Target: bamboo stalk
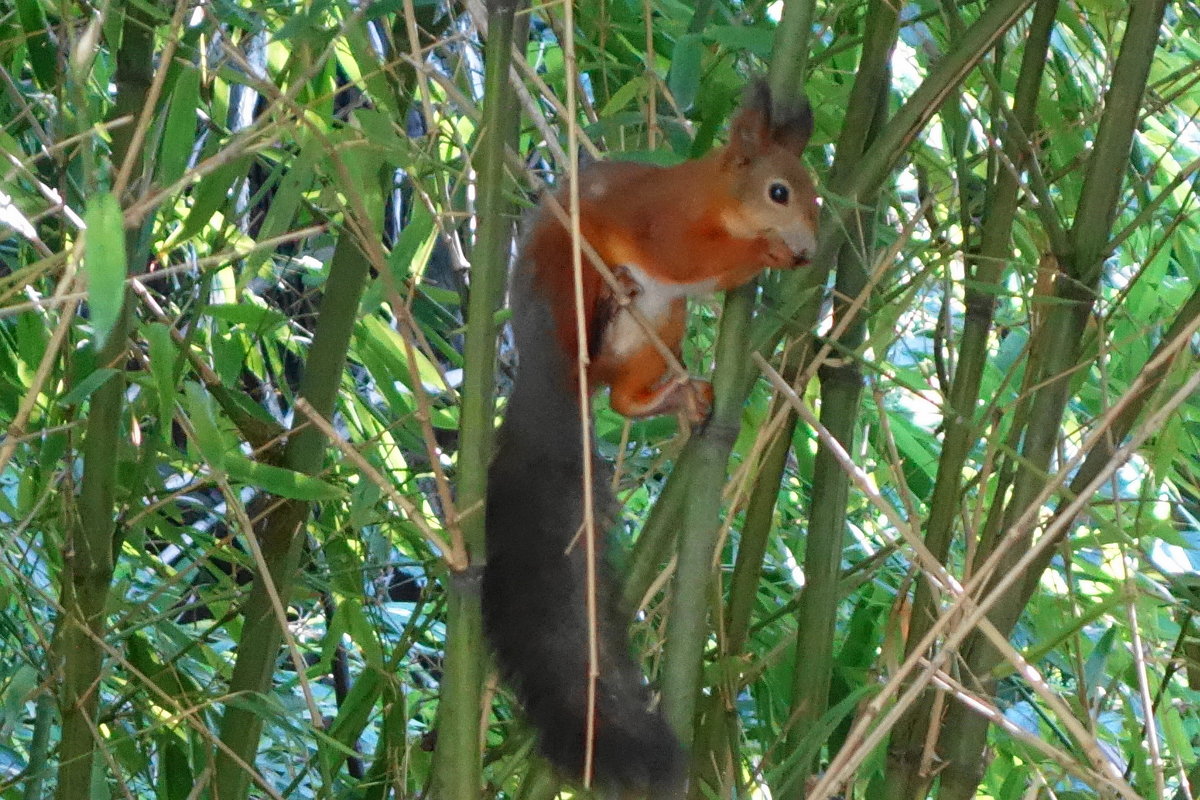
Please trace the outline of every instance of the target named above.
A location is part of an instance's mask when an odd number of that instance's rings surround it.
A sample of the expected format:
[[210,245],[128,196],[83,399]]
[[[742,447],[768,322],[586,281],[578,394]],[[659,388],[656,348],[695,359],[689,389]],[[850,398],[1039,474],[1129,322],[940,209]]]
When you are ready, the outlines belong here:
[[[890,168],[932,114],[940,102],[978,61],[986,50],[1023,12],[1033,0],[1007,0],[991,4],[976,22],[964,34],[963,43],[973,45],[971,50],[958,49],[941,60],[896,117],[862,159],[848,162],[844,182],[850,202],[881,185]],[[764,315],[756,321],[752,335],[754,345],[759,351],[773,349],[784,319],[790,320],[794,329],[809,330],[815,324],[825,277],[843,243],[852,208],[833,215],[832,225],[825,221],[813,268],[795,273],[784,279],[780,314]],[[667,523],[658,523],[659,514],[674,510],[674,504],[659,503],[643,534],[658,534],[638,555],[661,548],[658,537],[669,536]],[[677,463],[666,491],[688,486],[694,463],[690,455],[694,452],[690,444]],[[639,598],[649,582],[645,577],[650,571],[642,560],[634,564],[634,576],[643,578],[629,587],[626,596]],[[813,352],[808,342],[808,352],[800,358],[805,365]],[[684,491],[679,491],[671,498],[681,503]],[[754,376],[747,374],[747,384]]]
[[[838,588],[850,481],[825,443],[820,444],[814,459],[804,563],[804,602],[797,611],[797,634],[786,751],[796,752],[827,710],[833,666],[833,645],[836,617],[841,595]],[[819,372],[821,388],[820,422],[850,452],[859,423],[863,382],[859,365],[854,356],[865,339],[866,319],[864,311],[869,292],[866,267],[874,247],[874,213],[868,198],[855,196],[855,204],[842,215],[845,231],[865,234],[861,241],[848,242],[841,248],[836,261],[834,316],[839,329],[834,346],[847,357],[822,365]],[[837,157],[830,179],[836,193],[841,188],[848,169],[867,150],[883,123],[890,84],[890,57],[899,31],[898,9],[886,2],[875,0],[868,6],[862,55],[850,99],[848,116],[838,140]],[[801,797],[820,751],[814,751],[809,758],[796,760],[781,793],[784,797]]]
[[[759,465],[753,488],[748,499],[726,606],[725,637],[723,652],[726,657],[735,657],[741,654],[746,642],[773,520],[773,516],[788,455],[791,450],[796,418],[783,400],[779,399],[773,404],[771,418],[780,413],[787,415],[780,429],[764,453]],[[791,383],[795,376],[787,374],[786,379]]]
[[[309,502],[290,500],[278,503],[255,531],[268,571],[256,573],[252,591],[243,609],[244,621],[229,689],[230,695],[262,693],[270,688],[285,621],[278,618],[270,595],[275,594],[285,606],[292,593],[303,547],[304,525],[310,510]],[[370,264],[354,243],[349,231],[342,233],[333,253],[313,339],[300,385],[300,394],[321,417],[330,418],[341,382],[346,355]],[[263,722],[262,716],[245,707],[226,705],[220,724],[220,741],[227,747],[216,756],[214,782],[216,795],[229,800],[245,798],[252,777],[240,764],[253,764]],[[298,417],[283,454],[284,467],[310,476],[321,469],[327,441],[319,429]]]
[[[957,87],[969,71],[975,67],[987,51],[1035,0],[998,0],[990,3],[976,21],[966,29],[957,44],[932,66],[926,78],[890,120],[861,158],[847,163],[845,175],[837,179],[837,184],[845,188],[840,194],[849,206],[855,198],[874,194],[880,188],[913,140],[944,101]],[[755,342],[764,353],[776,341],[784,320],[788,320],[790,329],[803,331],[810,312],[814,322],[819,301],[815,291],[822,284],[820,267],[835,255],[841,244],[839,235],[849,217],[842,216],[842,224],[836,228],[824,224],[820,244],[813,260],[814,267],[785,277],[778,317],[762,317],[755,331]]]
[[[750,348],[755,288],[752,284],[726,294],[716,348],[713,415],[703,431],[691,438],[670,479],[673,490],[688,496],[679,528],[687,534],[678,540],[676,574],[673,582],[662,673],[663,709],[685,745],[692,743],[704,647],[709,634],[708,618],[713,561],[720,530],[720,505],[729,457],[740,427],[741,413],[755,370],[745,354]],[[795,103],[794,87],[802,82],[795,53],[807,51],[810,31],[801,25],[812,16],[812,0],[800,0],[799,5],[808,5],[807,13],[786,13],[774,37],[781,46],[771,66],[770,81],[775,104]]]
[[[978,438],[981,422],[976,413],[995,307],[995,292],[1011,253],[1011,235],[1020,187],[1015,170],[1000,169],[987,199],[988,214],[983,225],[979,250],[968,257],[968,278],[964,290],[966,311],[957,360],[944,418],[945,432],[925,534],[925,543],[938,562],[946,563],[963,485],[963,467]],[[1005,157],[1019,169],[1025,146],[1014,138],[1027,134],[1036,125],[1036,104],[1059,0],[1039,0],[1027,35],[1014,101],[1014,114],[1022,130],[1009,130],[1004,138]],[[901,720],[889,743],[887,778],[879,784],[879,797],[893,800],[923,797],[931,776],[921,774],[922,754],[927,739],[935,695],[929,694]],[[929,582],[917,580],[906,648],[906,655],[925,637],[936,614],[936,598]]]
[[[505,148],[515,148],[520,116],[513,100],[510,72],[518,0],[497,0],[489,3],[485,66],[484,108],[477,154],[479,234],[473,255],[464,362],[458,489],[459,508],[481,508],[486,491],[486,476],[491,457],[494,411],[495,313],[502,300],[515,210],[504,191]],[[481,783],[481,744],[480,725],[484,671],[484,652],[477,575],[484,554],[484,515],[480,511],[463,517],[461,524],[471,566],[447,582],[446,645],[433,776],[433,795],[441,800],[476,800]]]
[[[1165,7],[1165,0],[1142,0],[1132,3],[1096,138],[1088,163],[1074,224],[1070,232],[1071,252],[1055,253],[1066,278],[1055,283],[1056,302],[1048,307],[1045,321],[1046,345],[1039,374],[1044,381],[1035,393],[1010,499],[1004,508],[1001,530],[1007,530],[1026,514],[1039,495],[1058,439],[1063,412],[1070,395],[1070,374],[1079,357],[1081,343],[1108,249],[1120,190]],[[941,778],[941,796],[950,800],[972,798],[982,777],[983,753],[989,722],[956,703],[949,708],[942,732],[942,754],[946,765]],[[1001,657],[993,646],[976,633],[964,643],[963,652],[969,670],[976,675],[986,675]],[[1013,592],[1005,596],[988,615],[1002,635],[1008,635],[1026,600],[1023,593]],[[1009,570],[1025,548],[1011,545],[992,573],[999,579]]]
[[692,740],[693,722],[700,685],[701,655],[710,631],[707,622],[713,558],[719,531],[720,504],[729,454],[737,436],[744,399],[742,373],[746,366],[744,356],[754,294],[752,285],[729,293],[725,302],[717,348],[717,369],[714,375],[714,412],[703,433],[692,438],[687,447],[694,452],[694,469],[684,475],[688,501],[681,519],[681,529],[687,533],[679,538],[678,559],[672,591],[662,674],[663,707],[669,721],[686,744]]
[[[82,448],[83,474],[76,515],[72,521],[61,586],[62,613],[57,624],[55,646],[63,667],[60,694],[61,733],[56,798],[67,800],[90,796],[94,754],[98,738],[96,722],[104,653],[100,644],[105,635],[105,612],[115,565],[116,477],[126,385],[125,373],[119,370],[92,394]],[[117,52],[115,115],[124,116],[144,107],[152,81],[155,25],[143,12],[130,7],[125,14],[120,47]],[[105,366],[119,363],[125,355],[132,319],[127,289],[122,311],[98,355],[97,364]],[[140,229],[132,229],[124,236],[127,265],[144,259],[144,248],[138,248]],[[114,133],[111,155],[113,164],[128,162],[130,138],[127,134],[119,136]]]

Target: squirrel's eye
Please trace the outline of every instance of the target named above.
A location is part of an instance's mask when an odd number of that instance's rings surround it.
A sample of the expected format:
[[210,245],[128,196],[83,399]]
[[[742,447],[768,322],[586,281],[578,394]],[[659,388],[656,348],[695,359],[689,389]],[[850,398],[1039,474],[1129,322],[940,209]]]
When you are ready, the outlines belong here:
[[771,201],[781,205],[787,205],[789,198],[789,190],[787,186],[781,183],[776,182],[771,184],[768,189],[768,195]]

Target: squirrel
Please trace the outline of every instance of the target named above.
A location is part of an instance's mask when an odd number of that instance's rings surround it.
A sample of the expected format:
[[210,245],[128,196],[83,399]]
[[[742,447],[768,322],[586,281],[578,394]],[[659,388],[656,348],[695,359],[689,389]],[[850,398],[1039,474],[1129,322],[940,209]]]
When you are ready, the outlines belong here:
[[[711,411],[712,387],[705,380],[676,380],[664,355],[585,256],[582,280],[588,367],[580,374],[571,233],[557,217],[541,205],[531,214],[509,288],[518,367],[489,471],[485,513],[486,555],[482,592],[484,629],[503,679],[514,689],[539,737],[541,752],[570,779],[582,780],[587,746],[589,653],[585,549],[579,535],[584,514],[584,458],[592,458],[596,528],[605,531],[616,520],[616,500],[608,486],[612,472],[596,453],[581,452],[580,384],[584,379],[589,394],[608,385],[611,408],[631,419],[674,413],[702,423]],[[578,173],[580,232],[625,288],[627,297],[677,358],[685,330],[687,298],[743,285],[765,268],[791,268],[805,264],[814,250],[818,210],[814,182],[800,160],[814,125],[807,100],[780,116],[764,80],[753,83],[731,125],[729,143],[700,158],[667,167],[635,162],[595,162]],[[650,693],[641,670],[630,654],[618,582],[603,559],[597,566],[598,667],[592,737],[592,781],[606,791],[664,797],[683,791],[687,767],[684,750],[661,712],[650,709]],[[557,196],[566,205],[565,188]]]

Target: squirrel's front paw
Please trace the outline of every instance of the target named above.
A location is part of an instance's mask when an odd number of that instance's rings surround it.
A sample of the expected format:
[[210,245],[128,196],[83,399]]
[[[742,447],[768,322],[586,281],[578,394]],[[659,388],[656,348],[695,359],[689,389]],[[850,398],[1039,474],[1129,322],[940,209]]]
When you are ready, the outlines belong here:
[[632,299],[641,294],[643,290],[641,285],[636,281],[629,267],[623,265],[613,269],[613,274],[628,298]]
[[779,269],[790,269],[798,265],[799,261],[796,255],[788,244],[783,239],[776,236],[766,235],[761,237],[764,266]]
[[711,415],[714,401],[714,395],[713,388],[710,382],[698,379],[692,379],[687,386],[686,399],[680,411],[690,423],[697,424],[706,422]]

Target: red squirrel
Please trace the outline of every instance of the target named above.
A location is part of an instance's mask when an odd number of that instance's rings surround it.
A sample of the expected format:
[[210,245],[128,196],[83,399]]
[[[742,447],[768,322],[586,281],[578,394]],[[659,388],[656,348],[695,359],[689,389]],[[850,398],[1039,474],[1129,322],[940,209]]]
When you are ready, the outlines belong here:
[[[490,469],[485,519],[487,560],[482,591],[484,626],[503,678],[513,687],[538,734],[541,750],[568,778],[582,779],[588,738],[588,633],[585,549],[578,537],[583,517],[583,459],[580,438],[580,409],[577,324],[571,234],[555,214],[542,206],[533,212],[520,249],[510,289],[518,367]],[[627,295],[668,348],[678,356],[685,329],[686,298],[743,285],[766,267],[790,268],[805,264],[814,250],[818,210],[814,185],[800,158],[812,131],[812,114],[806,101],[779,116],[764,81],[753,84],[731,126],[729,143],[698,159],[667,167],[631,162],[594,162],[578,174],[580,233],[627,288]],[[680,792],[686,781],[685,753],[661,713],[652,709],[643,673],[630,655],[618,582],[605,561],[598,565],[597,613],[599,652],[592,745],[593,781],[607,791],[663,797]],[[699,422],[711,411],[712,388],[705,380],[677,381],[661,352],[585,255],[583,267],[583,308],[589,364],[584,375],[589,393],[608,385],[612,409],[634,418],[677,412]],[[605,531],[616,518],[608,466],[592,453],[596,527]],[[566,190],[557,197],[566,208]]]

